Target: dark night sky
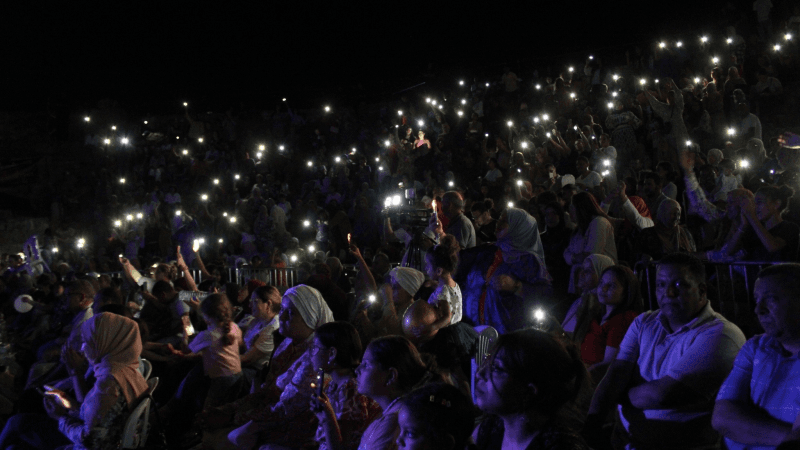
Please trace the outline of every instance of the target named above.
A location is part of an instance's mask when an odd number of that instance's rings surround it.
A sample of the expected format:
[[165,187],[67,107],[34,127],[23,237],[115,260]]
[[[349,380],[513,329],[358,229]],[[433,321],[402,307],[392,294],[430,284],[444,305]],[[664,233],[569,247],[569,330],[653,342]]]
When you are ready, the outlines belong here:
[[11,18],[6,29],[8,57],[5,71],[8,78],[6,109],[41,110],[49,98],[72,107],[88,107],[105,97],[117,99],[127,108],[158,113],[185,99],[217,108],[241,101],[251,104],[268,103],[283,96],[317,101],[323,94],[354,82],[399,79],[397,86],[422,80],[418,74],[432,61],[440,68],[496,66],[522,59],[571,52],[587,52],[593,48],[652,38],[657,31],[688,29],[714,6],[694,6],[688,16],[679,3],[665,4],[656,17],[650,2],[621,0],[602,10],[596,2],[581,0],[576,2],[457,3],[430,3],[420,9],[403,3],[373,2],[368,4],[267,2],[245,8],[218,1],[214,4],[161,2],[157,4],[130,2],[98,8],[73,4],[56,8],[44,3],[31,4]]

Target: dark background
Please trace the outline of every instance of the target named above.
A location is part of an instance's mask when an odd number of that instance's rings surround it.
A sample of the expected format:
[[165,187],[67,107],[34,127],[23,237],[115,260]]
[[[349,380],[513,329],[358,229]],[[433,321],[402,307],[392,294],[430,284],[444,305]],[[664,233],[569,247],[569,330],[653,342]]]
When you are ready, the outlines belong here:
[[[57,6],[39,2],[7,16],[5,107],[5,111],[42,110],[54,102],[69,110],[92,107],[99,99],[112,98],[129,111],[143,114],[173,112],[184,100],[202,109],[268,105],[285,96],[304,107],[351,96],[356,90],[384,101],[393,92],[436,77],[477,76],[498,81],[505,64],[524,78],[535,68],[548,73],[547,65],[574,61],[578,67],[590,50],[613,62],[624,62],[624,50],[637,43],[651,46],[659,34],[694,39],[702,32],[721,30],[720,21],[743,21],[752,16],[750,1],[737,1],[738,13],[721,2],[646,2],[625,0],[616,2],[429,3],[421,6],[397,2],[341,3],[263,2],[249,7],[225,3],[135,3],[92,7],[84,5]],[[781,13],[778,3],[772,13]]]

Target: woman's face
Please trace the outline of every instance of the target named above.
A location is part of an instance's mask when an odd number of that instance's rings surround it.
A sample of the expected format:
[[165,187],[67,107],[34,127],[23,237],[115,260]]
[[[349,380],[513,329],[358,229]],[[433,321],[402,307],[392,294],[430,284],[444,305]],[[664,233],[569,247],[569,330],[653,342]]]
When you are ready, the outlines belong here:
[[368,347],[364,354],[361,364],[356,369],[357,384],[359,393],[371,397],[387,394],[388,390],[387,382],[391,374],[390,371],[382,369],[373,356],[372,348]]
[[331,364],[329,363],[330,357],[329,353],[330,349],[321,343],[318,338],[315,338],[311,347],[311,357],[312,367],[314,370],[323,369],[327,372],[331,369]]
[[489,214],[488,210],[483,212],[473,211],[472,215],[475,219],[475,224],[480,227],[486,224],[490,221],[491,217],[490,212]]
[[613,272],[607,271],[602,276],[599,284],[597,288],[597,294],[599,302],[605,305],[612,306],[616,306],[621,304],[623,300],[624,287]]
[[595,271],[592,263],[587,259],[582,263],[581,270],[578,281],[578,287],[584,291],[591,290],[597,287],[598,281],[598,277]]
[[301,337],[304,333],[301,331],[309,329],[302,317],[299,311],[293,303],[287,296],[281,300],[281,310],[279,316],[279,330],[280,334],[288,338]]
[[398,414],[398,424],[400,432],[396,441],[399,450],[433,450],[441,448],[430,436],[428,432],[428,424],[418,418],[410,411],[406,407],[402,407]]
[[505,413],[518,412],[523,409],[522,402],[525,393],[523,384],[514,379],[513,375],[507,371],[504,359],[505,353],[501,348],[494,358],[488,358],[486,363],[477,371],[475,385],[475,395],[476,405],[483,411],[487,413],[501,415]]

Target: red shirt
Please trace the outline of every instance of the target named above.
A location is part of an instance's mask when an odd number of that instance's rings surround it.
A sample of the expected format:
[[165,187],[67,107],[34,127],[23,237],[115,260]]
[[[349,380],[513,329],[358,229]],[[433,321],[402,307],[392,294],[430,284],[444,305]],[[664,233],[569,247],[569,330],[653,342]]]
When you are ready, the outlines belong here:
[[589,329],[581,345],[581,357],[584,363],[590,366],[603,361],[606,347],[619,348],[620,345],[628,328],[632,322],[639,313],[632,311],[616,314],[600,325],[597,320],[593,320],[589,326]]

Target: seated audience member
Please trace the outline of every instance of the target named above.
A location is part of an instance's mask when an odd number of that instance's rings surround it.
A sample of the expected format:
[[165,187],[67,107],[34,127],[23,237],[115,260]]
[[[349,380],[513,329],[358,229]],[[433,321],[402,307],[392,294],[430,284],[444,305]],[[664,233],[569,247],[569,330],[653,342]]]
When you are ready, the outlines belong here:
[[416,449],[427,448],[445,450],[461,450],[467,447],[474,424],[475,411],[470,398],[453,386],[443,383],[430,383],[405,395],[398,415],[399,435],[396,442],[399,449]]
[[462,248],[466,249],[475,247],[476,243],[476,235],[474,227],[472,223],[463,213],[465,204],[464,199],[458,192],[451,191],[444,194],[441,204],[443,214],[448,221],[446,230],[440,230],[440,235],[444,233],[454,236]]
[[423,285],[425,281],[425,275],[418,270],[408,267],[397,267],[390,271],[391,282],[388,289],[380,288],[378,297],[384,302],[379,318],[372,320],[366,309],[361,309],[356,315],[354,323],[365,335],[360,337],[366,342],[375,337],[398,334],[402,334],[401,322],[406,310],[413,302],[414,297]]
[[478,244],[490,243],[496,241],[495,229],[496,227],[495,220],[492,215],[494,211],[494,202],[488,198],[481,201],[474,202],[471,207],[471,212],[476,228],[476,237]]
[[696,251],[694,240],[690,232],[680,224],[681,212],[680,204],[671,198],[661,202],[655,218],[655,223],[653,227],[643,229],[636,239],[636,261],[640,261],[643,257],[648,256],[654,260],[659,260],[665,255],[678,252],[691,253]]
[[777,261],[794,262],[797,258],[800,235],[800,228],[797,224],[783,220],[782,214],[794,192],[792,188],[785,186],[768,186],[760,189],[756,192],[754,200],[748,199],[742,204],[742,214],[748,221],[741,226],[748,228],[748,232],[742,237],[742,244],[747,254],[747,259],[757,261]]
[[[312,366],[325,373],[324,388],[321,396],[312,395],[311,406],[319,421],[315,437],[320,449],[356,449],[365,429],[380,413],[380,406],[373,400],[358,392],[355,370],[360,363],[363,352],[360,338],[355,328],[350,323],[337,321],[322,325],[317,329],[311,350]],[[335,422],[339,427],[333,427]]]
[[438,284],[436,289],[427,300],[435,309],[437,313],[437,321],[434,325],[437,329],[460,322],[462,318],[462,294],[459,286],[452,278],[458,264],[459,245],[453,236],[445,235],[439,244],[427,251],[425,258],[425,269],[429,278]]
[[617,357],[598,386],[592,401],[587,422],[587,433],[593,436],[611,409],[619,405],[621,427],[616,428],[613,442],[614,448],[672,448],[697,449],[715,445],[720,436],[711,428],[711,413],[715,396],[722,382],[730,371],[735,357],[745,340],[740,329],[713,311],[706,296],[705,268],[701,261],[689,255],[673,254],[664,258],[658,266],[656,277],[656,295],[660,310],[643,313],[634,320],[621,344]]
[[[54,390],[45,396],[44,402],[45,408],[52,421],[35,414],[19,414],[9,419],[0,435],[0,448],[56,448],[69,445],[74,450],[116,448],[120,445],[125,421],[131,409],[149,387],[138,369],[141,344],[138,327],[133,320],[112,313],[101,313],[86,321],[80,331],[84,344],[84,352],[96,381],[88,392],[77,391],[78,399],[70,398],[62,391]],[[76,373],[72,376],[82,378],[83,374]]]
[[474,398],[477,405],[486,415],[472,434],[478,449],[589,449],[574,427],[583,422],[573,423],[569,414],[587,383],[588,375],[575,347],[566,345],[552,334],[534,329],[524,329],[500,336],[491,354],[476,375]]
[[463,320],[472,325],[489,325],[497,329],[500,334],[532,325],[532,320],[526,299],[534,296],[545,299],[550,297],[552,290],[549,275],[545,266],[543,250],[536,220],[529,214],[521,209],[509,208],[503,212],[497,222],[498,241],[493,245],[484,245],[471,249],[463,250],[459,256],[459,268],[455,274],[455,280],[459,285],[463,295]]
[[597,293],[596,289],[599,283],[602,273],[608,268],[614,266],[614,262],[606,256],[593,254],[586,257],[578,273],[577,286],[580,297],[573,302],[568,311],[562,323],[562,327],[565,333],[573,337],[576,343],[581,343],[591,321],[592,315],[590,311],[596,309],[597,301],[596,297]]
[[[573,341],[580,344],[582,360],[588,367],[594,381],[599,382],[605,374],[607,368],[616,359],[620,345],[627,330],[634,319],[641,312],[641,293],[638,279],[631,269],[618,265],[605,269],[602,274],[596,290],[597,303],[588,309],[586,318],[579,322]],[[585,335],[580,341],[576,340],[579,334]]]
[[262,286],[255,289],[251,297],[251,308],[253,315],[244,328],[244,340],[246,351],[240,356],[246,383],[250,384],[255,378],[255,374],[264,368],[269,362],[275,347],[273,333],[279,329],[278,315],[281,307],[281,294],[275,286]]
[[[307,412],[308,398],[310,394],[309,383],[313,375],[308,349],[313,341],[314,331],[317,327],[332,321],[332,313],[318,291],[305,285],[299,285],[286,291],[282,298],[279,319],[279,332],[286,338],[273,354],[265,380],[256,391],[234,402],[206,411],[202,417],[206,430],[228,427],[222,431],[204,436],[204,441],[212,445],[227,444],[228,432],[232,432],[231,441],[246,447],[255,445],[263,428],[262,418],[274,418],[273,414],[283,414],[285,418],[294,415],[302,415]],[[303,436],[313,440],[313,426],[308,434]],[[297,420],[298,426],[310,425]],[[231,424],[242,429],[232,429]]]
[[726,447],[731,450],[750,449],[772,449],[787,441],[800,442],[800,390],[800,362],[797,358],[800,347],[800,303],[797,298],[797,293],[800,288],[800,263],[771,265],[760,272],[754,286],[755,312],[765,332],[752,338],[745,343],[735,359],[732,371],[721,387],[717,397],[713,415],[713,426],[724,436]]
[[592,195],[586,192],[582,192],[573,196],[572,203],[569,208],[569,212],[577,226],[571,238],[569,245],[564,252],[564,260],[572,266],[572,277],[570,281],[570,293],[577,293],[574,288],[574,278],[578,269],[588,255],[597,254],[609,257],[616,265],[617,259],[617,252],[614,235],[614,230],[607,214],[601,209]]

